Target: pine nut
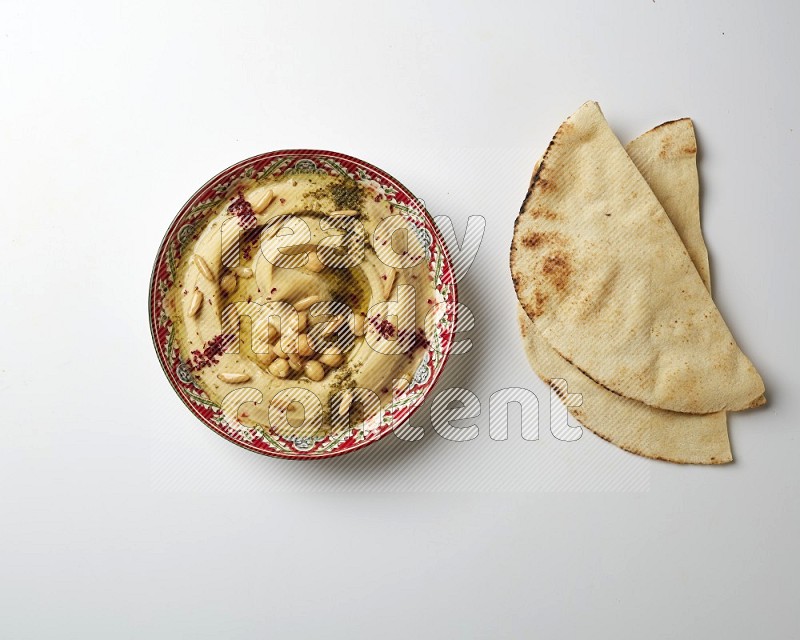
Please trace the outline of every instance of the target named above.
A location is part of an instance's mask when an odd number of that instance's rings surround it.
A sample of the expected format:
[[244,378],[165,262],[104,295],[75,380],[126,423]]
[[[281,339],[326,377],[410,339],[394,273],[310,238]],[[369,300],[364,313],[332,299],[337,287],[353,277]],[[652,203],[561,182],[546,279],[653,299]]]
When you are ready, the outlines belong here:
[[340,405],[338,411],[338,415],[342,416],[346,415],[349,410],[352,403],[353,398],[351,390],[347,389],[342,393],[341,398]]
[[308,309],[314,304],[322,300],[319,295],[312,295],[307,297],[300,300],[294,305],[297,311],[303,311]]
[[353,332],[356,337],[360,337],[364,335],[365,331],[365,323],[366,319],[364,314],[360,313],[355,313],[353,317]]
[[316,251],[308,253],[308,260],[306,264],[306,268],[313,272],[318,273],[324,270],[326,265],[321,262]]
[[250,195],[252,202],[251,206],[255,214],[261,214],[269,205],[275,197],[272,189],[263,190],[263,187],[253,191]]
[[203,276],[205,278],[211,282],[215,282],[214,275],[205,259],[201,256],[197,254],[194,254],[194,262],[200,272]]
[[189,315],[192,316],[196,315],[200,309],[204,298],[204,294],[198,289],[196,289],[193,294],[190,302],[189,309]]
[[245,373],[223,372],[217,375],[218,379],[226,383],[233,384],[243,383],[249,381],[251,377],[249,374]]

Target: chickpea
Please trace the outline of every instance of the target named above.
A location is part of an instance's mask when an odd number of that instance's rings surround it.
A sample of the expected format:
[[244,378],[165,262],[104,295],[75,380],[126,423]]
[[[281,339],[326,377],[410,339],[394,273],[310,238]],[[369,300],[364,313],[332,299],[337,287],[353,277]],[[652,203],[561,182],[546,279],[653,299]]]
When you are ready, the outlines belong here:
[[289,366],[296,372],[303,370],[303,364],[298,354],[294,353],[288,355]]
[[278,339],[280,334],[274,326],[270,324],[267,324],[266,327],[261,326],[256,329],[258,337],[263,338],[266,334],[266,341],[272,345]]
[[221,289],[224,293],[229,294],[236,290],[238,283],[236,276],[232,273],[228,273],[221,279],[220,284]]
[[278,358],[272,362],[268,368],[268,371],[273,375],[278,378],[287,378],[290,369],[288,360],[282,358]]
[[316,333],[323,338],[329,338],[335,334],[346,321],[346,317],[343,315],[335,315],[331,319],[320,322],[314,325]]
[[266,328],[268,341],[272,343],[277,341],[280,338],[281,332],[277,322],[273,317],[268,320],[267,330]]
[[304,366],[304,372],[307,377],[313,381],[321,381],[325,375],[325,371],[321,363],[315,360],[308,360]]
[[265,353],[258,353],[254,354],[256,361],[263,366],[267,366],[271,364],[276,358],[276,354],[271,349]]
[[288,355],[286,353],[282,348],[279,341],[274,345],[273,349],[276,355],[280,358],[284,359],[288,359]]
[[308,335],[303,333],[298,336],[298,352],[300,356],[307,357],[313,355],[314,351],[310,345]]
[[329,367],[339,367],[344,361],[344,356],[339,353],[335,354],[325,354],[321,355],[318,359],[319,362]]

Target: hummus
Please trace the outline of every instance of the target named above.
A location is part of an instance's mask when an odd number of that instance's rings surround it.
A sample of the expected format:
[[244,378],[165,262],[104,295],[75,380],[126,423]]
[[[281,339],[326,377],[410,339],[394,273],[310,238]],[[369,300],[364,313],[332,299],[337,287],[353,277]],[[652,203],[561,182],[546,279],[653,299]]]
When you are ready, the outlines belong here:
[[370,184],[318,173],[295,173],[265,182],[244,184],[210,216],[205,227],[183,255],[177,271],[179,278],[170,302],[182,359],[187,362],[196,382],[230,419],[250,428],[274,431],[285,437],[319,436],[369,420],[409,384],[428,347],[428,333],[441,306],[430,279],[427,250],[409,222]]

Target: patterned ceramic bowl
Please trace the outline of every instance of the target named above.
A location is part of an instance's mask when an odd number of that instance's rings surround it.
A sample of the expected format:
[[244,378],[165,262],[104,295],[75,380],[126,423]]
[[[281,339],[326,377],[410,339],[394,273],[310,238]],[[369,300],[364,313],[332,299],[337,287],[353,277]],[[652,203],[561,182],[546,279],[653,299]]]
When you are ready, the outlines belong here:
[[[378,440],[407,420],[433,387],[445,364],[451,348],[457,303],[457,294],[451,261],[445,244],[423,203],[394,178],[376,167],[356,158],[334,152],[311,150],[282,150],[263,154],[243,161],[225,170],[210,180],[189,199],[172,222],[159,248],[150,282],[149,301],[150,328],[159,361],[173,388],[186,405],[204,424],[223,437],[253,452],[289,459],[320,459],[351,452]],[[348,176],[388,201],[413,227],[428,250],[429,275],[445,309],[430,335],[430,343],[409,385],[384,410],[367,421],[363,428],[355,427],[318,437],[295,437],[288,439],[268,429],[251,428],[225,419],[221,407],[215,403],[193,378],[190,365],[182,357],[176,341],[176,329],[166,307],[166,302],[176,282],[176,270],[181,258],[205,223],[245,180],[279,178],[292,171],[325,173],[334,176]]]

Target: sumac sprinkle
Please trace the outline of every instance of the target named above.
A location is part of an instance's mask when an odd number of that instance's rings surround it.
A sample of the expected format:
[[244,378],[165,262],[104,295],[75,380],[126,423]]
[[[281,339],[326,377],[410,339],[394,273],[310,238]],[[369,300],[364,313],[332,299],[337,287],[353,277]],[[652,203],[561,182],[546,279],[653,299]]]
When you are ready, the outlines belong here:
[[240,190],[237,197],[228,207],[227,210],[229,214],[237,216],[239,225],[244,228],[249,229],[255,227],[257,223],[257,220],[251,205],[243,196]]
[[231,334],[220,334],[209,340],[205,344],[202,350],[193,350],[191,353],[192,356],[190,364],[191,369],[196,371],[212,365],[217,364],[219,359],[234,340],[235,336]]
[[261,238],[261,231],[257,228],[251,228],[242,234],[241,243],[242,248],[241,251],[246,261],[252,259],[253,251],[258,248]]
[[380,336],[385,339],[391,339],[395,336],[396,330],[393,324],[387,319],[381,319],[380,314],[369,318],[369,322]]

